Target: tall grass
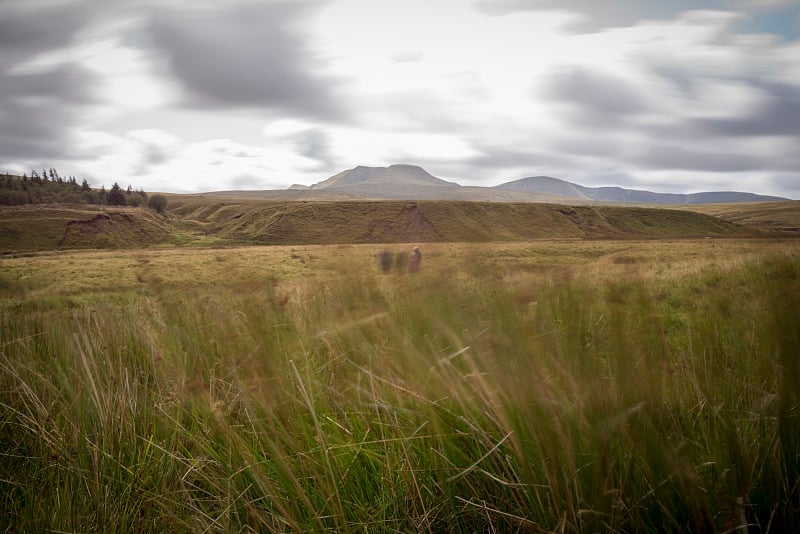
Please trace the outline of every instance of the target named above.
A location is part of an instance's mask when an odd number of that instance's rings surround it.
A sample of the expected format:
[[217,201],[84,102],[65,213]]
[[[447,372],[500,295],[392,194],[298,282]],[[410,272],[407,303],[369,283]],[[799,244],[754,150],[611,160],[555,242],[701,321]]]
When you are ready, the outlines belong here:
[[688,276],[671,284],[635,279],[593,284],[555,273],[524,284],[507,284],[502,273],[477,260],[443,277],[424,272],[416,276],[351,271],[283,291],[272,281],[222,281],[215,286],[173,287],[156,280],[145,290],[99,295],[88,301],[41,299],[36,306],[5,304],[0,325],[0,520],[8,531],[199,532],[256,531],[532,531],[788,531],[800,526],[800,406],[800,260],[784,257]]

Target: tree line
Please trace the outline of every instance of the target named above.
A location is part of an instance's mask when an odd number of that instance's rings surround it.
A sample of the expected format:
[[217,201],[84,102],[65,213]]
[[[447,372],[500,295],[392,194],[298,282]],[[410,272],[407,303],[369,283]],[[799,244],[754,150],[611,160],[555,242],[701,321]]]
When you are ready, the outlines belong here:
[[46,204],[51,203],[76,204],[91,204],[117,206],[149,207],[163,213],[167,203],[165,196],[157,194],[149,195],[142,190],[134,191],[130,185],[124,191],[116,181],[109,191],[103,186],[99,189],[92,189],[85,178],[79,183],[74,176],[62,177],[55,168],[31,171],[30,176],[26,173],[21,176],[0,173],[0,205]]

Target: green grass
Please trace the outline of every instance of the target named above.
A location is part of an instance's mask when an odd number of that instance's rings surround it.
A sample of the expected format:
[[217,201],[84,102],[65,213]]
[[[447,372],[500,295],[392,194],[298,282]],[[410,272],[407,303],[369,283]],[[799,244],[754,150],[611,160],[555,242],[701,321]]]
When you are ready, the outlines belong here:
[[[794,243],[543,242],[489,246],[424,245],[422,273],[381,275],[369,248],[360,247],[263,248],[214,251],[133,251],[123,255],[75,253],[61,256],[59,276],[63,284],[69,261],[84,277],[113,264],[121,283],[90,294],[78,279],[57,295],[52,277],[57,263],[50,257],[5,259],[0,297],[0,525],[10,531],[196,532],[263,531],[455,531],[733,531],[747,524],[752,531],[791,531],[800,524],[799,455],[800,257]],[[659,270],[666,261],[675,271]]]

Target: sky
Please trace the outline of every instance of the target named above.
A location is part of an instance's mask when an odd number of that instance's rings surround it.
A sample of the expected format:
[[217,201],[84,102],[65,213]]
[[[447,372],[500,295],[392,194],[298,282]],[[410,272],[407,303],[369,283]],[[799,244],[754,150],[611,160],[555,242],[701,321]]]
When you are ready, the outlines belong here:
[[529,176],[548,175],[591,187],[614,186],[678,193],[736,190],[800,199],[800,0],[400,0],[0,0],[0,172],[21,173],[51,167],[91,184],[180,193],[226,190],[284,189],[292,184],[310,185],[356,165],[385,166],[397,163],[419,164],[435,176],[465,185],[491,186]]

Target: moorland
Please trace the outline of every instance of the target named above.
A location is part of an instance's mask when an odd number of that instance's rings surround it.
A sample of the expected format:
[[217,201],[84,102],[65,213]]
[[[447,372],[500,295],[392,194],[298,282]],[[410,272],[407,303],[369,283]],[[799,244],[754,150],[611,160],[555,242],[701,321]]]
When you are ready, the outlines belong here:
[[[295,202],[173,196],[164,215],[141,208],[42,205],[3,208],[0,213],[0,524],[7,531],[239,532],[244,531],[452,531],[592,532],[599,531],[793,531],[800,523],[800,246],[797,202],[661,208],[623,206],[423,201]],[[421,272],[380,271],[377,256],[380,251],[405,252],[419,244],[423,254]]]

